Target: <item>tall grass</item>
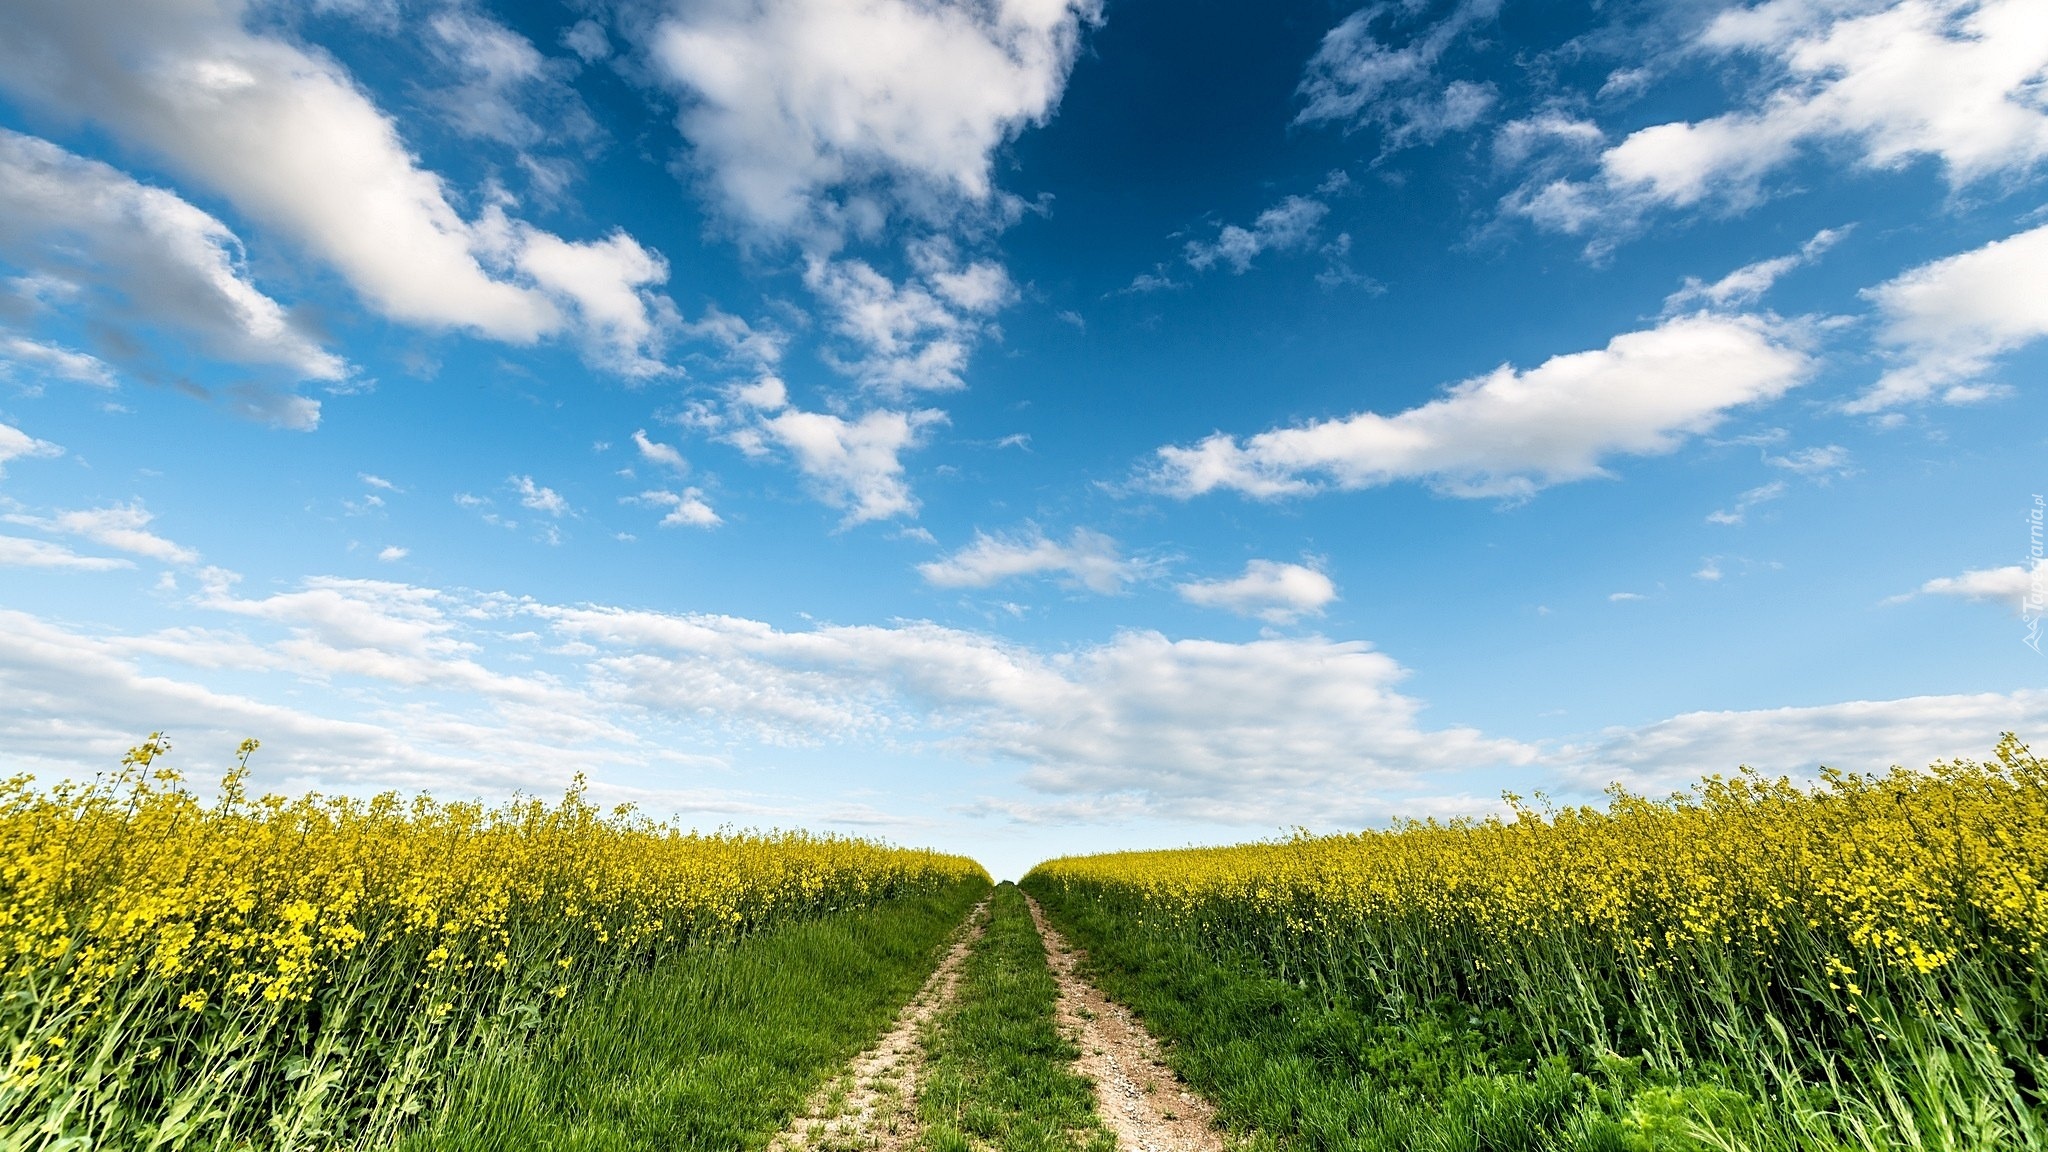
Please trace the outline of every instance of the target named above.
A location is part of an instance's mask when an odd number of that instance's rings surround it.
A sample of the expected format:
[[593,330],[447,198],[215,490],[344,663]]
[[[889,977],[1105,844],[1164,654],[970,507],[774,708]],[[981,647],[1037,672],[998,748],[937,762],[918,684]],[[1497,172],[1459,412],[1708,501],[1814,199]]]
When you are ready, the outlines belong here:
[[423,1129],[398,1145],[399,1152],[725,1152],[763,1147],[815,1087],[877,1036],[921,984],[970,906],[987,892],[987,881],[975,876],[938,892],[767,930],[738,944],[672,954],[585,996],[547,1034],[479,1053],[457,1066],[443,1106]]
[[1351,1005],[1384,1022],[1492,1021],[1493,1054],[1523,1052],[1530,1076],[1550,1057],[1569,1073],[1596,1079],[1622,1064],[1725,1090],[1745,1104],[1696,1108],[1683,1122],[1708,1146],[1871,1150],[2048,1148],[2048,985],[2041,965],[2048,936],[2048,768],[2009,736],[1991,763],[1960,762],[1878,776],[1831,774],[1814,790],[1745,775],[1660,801],[1616,793],[1606,810],[1520,811],[1516,820],[1409,824],[1395,830],[1229,848],[1071,858],[1042,865],[1025,881],[1061,915],[1109,916],[1123,932],[1245,963],[1330,1005]]
[[426,799],[245,796],[249,742],[214,802],[201,802],[162,761],[168,745],[152,736],[107,781],[42,788],[23,776],[0,784],[0,1150],[109,1148],[161,1149],[382,1147],[436,1105],[445,1073],[460,1056],[543,1031],[583,993],[681,952],[731,943],[778,925],[934,893],[983,874],[970,860],[800,834],[696,834],[586,803],[579,786],[554,806],[531,800],[494,808]]

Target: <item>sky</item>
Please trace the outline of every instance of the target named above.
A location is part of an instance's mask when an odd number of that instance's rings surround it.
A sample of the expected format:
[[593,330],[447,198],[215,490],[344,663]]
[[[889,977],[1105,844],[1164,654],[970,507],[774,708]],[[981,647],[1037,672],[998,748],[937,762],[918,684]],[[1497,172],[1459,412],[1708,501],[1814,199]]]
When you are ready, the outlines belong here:
[[1741,766],[1796,778],[1988,755],[2003,731],[2048,740],[2042,503],[2048,481],[2048,7],[2035,0],[1602,1],[1050,0],[8,0],[0,54],[0,769],[87,779],[155,730],[202,792],[252,736],[258,785],[280,791],[556,796],[581,772],[595,797],[695,827],[810,828],[969,852],[1003,876],[1060,853],[1250,839],[1503,811],[1503,795],[1596,804],[1609,786],[1660,795]]

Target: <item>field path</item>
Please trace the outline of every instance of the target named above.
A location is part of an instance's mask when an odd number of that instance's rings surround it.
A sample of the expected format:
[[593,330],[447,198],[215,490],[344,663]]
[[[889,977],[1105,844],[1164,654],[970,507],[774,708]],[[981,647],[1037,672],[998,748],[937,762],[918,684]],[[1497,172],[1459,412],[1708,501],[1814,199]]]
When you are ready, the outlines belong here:
[[1227,1145],[1214,1123],[1214,1107],[1183,1085],[1163,1062],[1159,1044],[1128,1010],[1109,1001],[1096,987],[1075,972],[1083,954],[1072,949],[1046,919],[1036,899],[1029,900],[1031,913],[1046,948],[1048,961],[1059,986],[1058,1016],[1061,1030],[1072,1037],[1083,1053],[1076,1066],[1095,1083],[1098,1115],[1117,1138],[1121,1152],[1222,1152]]
[[896,1152],[910,1147],[916,1132],[916,1086],[925,1053],[919,1035],[957,995],[960,969],[986,924],[987,898],[968,912],[945,957],[884,1035],[809,1099],[801,1113],[769,1143],[767,1152],[853,1152],[858,1149]]

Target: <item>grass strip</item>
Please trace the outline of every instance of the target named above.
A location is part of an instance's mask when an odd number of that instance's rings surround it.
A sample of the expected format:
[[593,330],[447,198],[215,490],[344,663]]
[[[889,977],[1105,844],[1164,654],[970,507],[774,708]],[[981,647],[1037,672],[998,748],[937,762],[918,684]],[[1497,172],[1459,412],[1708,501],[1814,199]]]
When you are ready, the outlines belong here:
[[1115,915],[1084,898],[1034,883],[1032,890],[1067,940],[1087,952],[1086,972],[1108,996],[1132,1009],[1166,1045],[1168,1061],[1190,1085],[1217,1105],[1220,1121],[1255,1148],[1303,1149],[1318,1152],[1705,1152],[1710,1148],[1774,1148],[1794,1146],[1758,1129],[1752,1103],[1720,1086],[1680,1084],[1646,1071],[1641,1062],[1614,1058],[1593,1069],[1574,1069],[1561,1059],[1539,1059],[1502,1013],[1480,1014],[1449,1001],[1396,1019],[1386,1012],[1275,976],[1249,955],[1229,957],[1171,932]]
[[1060,1034],[1054,1017],[1058,989],[1022,892],[1007,882],[995,889],[987,931],[963,967],[958,1000],[938,1021],[920,1086],[919,1113],[927,1152],[965,1152],[992,1147],[1000,1152],[1116,1152],[1115,1138],[1096,1120],[1093,1086],[1070,1068],[1081,1053]]
[[446,1106],[427,1127],[398,1145],[402,1152],[511,1152],[525,1148],[562,1152],[728,1152],[765,1146],[814,1089],[884,1030],[938,962],[951,931],[988,886],[978,879],[935,895],[776,928],[730,947],[678,955],[589,996],[566,1014],[559,1027],[519,1048],[481,1053],[456,1071]]

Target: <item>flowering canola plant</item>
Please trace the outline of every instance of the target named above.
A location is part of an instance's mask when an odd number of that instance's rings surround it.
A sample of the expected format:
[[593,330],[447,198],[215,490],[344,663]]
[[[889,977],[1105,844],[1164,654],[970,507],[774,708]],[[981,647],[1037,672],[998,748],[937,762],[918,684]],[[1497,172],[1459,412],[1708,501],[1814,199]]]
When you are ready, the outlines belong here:
[[2009,735],[1992,763],[1961,761],[1871,776],[1828,772],[1814,789],[1744,773],[1659,801],[1613,791],[1608,807],[1536,811],[1514,800],[1511,818],[1403,823],[1387,830],[1224,847],[1075,856],[1041,863],[1025,883],[1060,900],[1088,900],[1141,930],[1167,932],[1261,964],[1289,979],[1372,999],[1395,1014],[1448,999],[1510,1011],[1547,1052],[1638,1052],[1674,1069],[1712,1065],[1760,1096],[1807,1100],[1815,1083],[1860,1091],[1889,1128],[1904,1114],[1952,1136],[1960,1115],[2004,1111],[1998,1131],[2048,1137],[2039,1087],[2048,1084],[2048,1056],[2037,1041],[2048,1021],[2048,769]]
[[254,1119],[280,1132],[280,1116],[300,1113],[306,1144],[341,1127],[382,1130],[423,1107],[436,1059],[506,1019],[530,1023],[597,977],[682,949],[725,944],[780,923],[927,893],[986,874],[965,858],[810,833],[697,833],[585,802],[580,781],[558,805],[525,799],[493,807],[425,798],[245,795],[251,740],[215,802],[205,803],[158,761],[169,745],[157,736],[132,751],[114,781],[42,788],[25,776],[0,784],[0,1131],[10,1148],[93,1128],[80,1086],[104,1093],[130,1125],[158,1124],[181,1109],[189,1135],[161,1146],[208,1146]]

